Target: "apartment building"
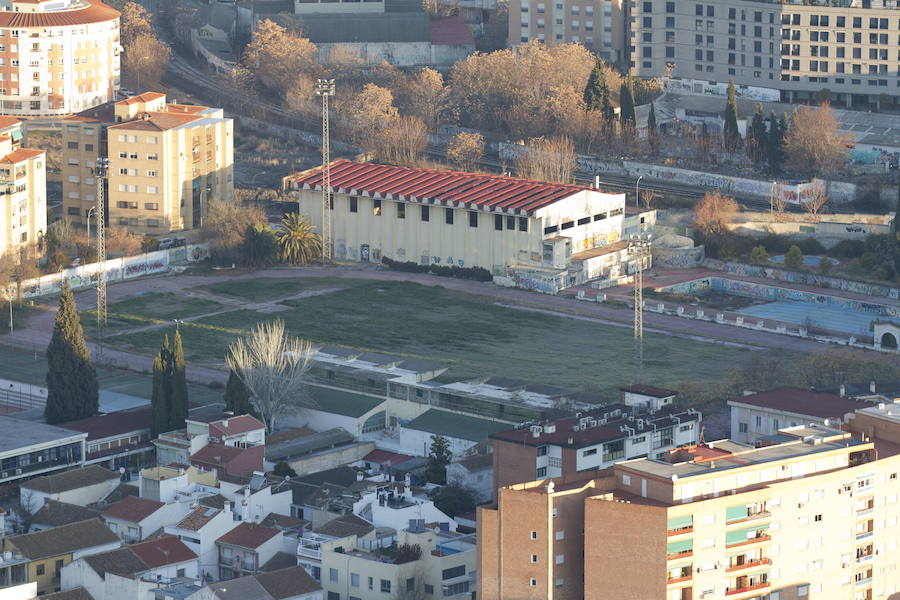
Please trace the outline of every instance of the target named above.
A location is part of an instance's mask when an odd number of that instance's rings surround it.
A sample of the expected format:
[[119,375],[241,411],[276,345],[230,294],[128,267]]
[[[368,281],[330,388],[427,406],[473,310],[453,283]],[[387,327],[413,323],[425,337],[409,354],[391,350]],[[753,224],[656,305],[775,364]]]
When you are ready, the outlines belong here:
[[650,458],[621,462],[602,472],[500,488],[496,506],[478,509],[480,598],[590,598],[743,599],[790,600],[801,598],[867,600],[892,597],[900,588],[896,562],[900,457],[893,442],[857,439],[850,433],[819,425],[783,428],[784,442],[756,448],[728,440],[683,449],[666,461]]
[[722,0],[699,2],[677,2],[673,0],[644,0],[633,2],[628,17],[630,66],[633,74],[642,77],[671,76],[677,84],[702,93],[710,85],[720,88],[731,79],[750,97],[790,101],[806,101],[821,90],[828,89],[833,103],[844,106],[866,107],[881,103],[881,95],[900,97],[900,56],[897,52],[900,18],[896,3],[889,0],[828,0],[799,1]]
[[67,0],[52,2],[35,2],[31,0],[4,0],[0,5],[0,106],[4,115],[60,115],[86,109],[113,100],[120,81],[120,51],[119,11],[96,0]]
[[699,441],[701,414],[694,410],[643,415],[632,411],[627,405],[616,404],[589,412],[537,424],[525,425],[490,435],[493,451],[494,488],[535,480],[558,477],[605,468],[619,461],[641,457],[663,458],[677,447],[695,444]]
[[47,228],[46,177],[46,156],[43,150],[20,147],[21,135],[20,123],[0,133],[0,255],[17,251],[27,246],[36,244]]
[[219,108],[169,103],[163,93],[147,92],[121,101],[111,102],[63,119],[63,203],[65,216],[75,225],[86,226],[96,202],[97,186],[94,171],[98,157],[109,157],[110,163],[104,196],[109,227],[127,227],[132,232],[154,235],[200,227],[210,199],[232,200],[233,194],[233,121]]
[[509,0],[508,39],[511,45],[537,40],[548,44],[571,43],[581,43],[605,60],[617,63],[623,59],[626,42],[623,25],[627,9],[626,0],[546,0],[539,2],[532,0]]

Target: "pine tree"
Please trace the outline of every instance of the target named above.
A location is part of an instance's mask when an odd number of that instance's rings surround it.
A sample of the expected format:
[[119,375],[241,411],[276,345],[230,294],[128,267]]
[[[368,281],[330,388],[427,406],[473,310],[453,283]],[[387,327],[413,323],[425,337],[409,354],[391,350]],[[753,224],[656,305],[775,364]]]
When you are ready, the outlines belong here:
[[768,134],[761,104],[757,104],[756,110],[752,119],[750,126],[747,131],[746,146],[747,155],[757,167],[766,161],[769,149]]
[[733,81],[729,82],[727,93],[727,101],[725,111],[723,132],[725,149],[731,153],[736,152],[741,142],[741,138],[737,123],[738,115],[736,100],[736,92]]
[[768,163],[770,173],[776,173],[780,172],[781,147],[780,147],[782,136],[778,120],[773,110],[768,119],[769,123],[767,137],[767,150],[766,152]]
[[584,92],[583,97],[586,108],[593,111],[599,111],[608,122],[614,118],[614,113],[612,105],[609,98],[609,90],[602,61],[597,59],[591,72],[586,86]]
[[255,411],[250,398],[250,392],[241,379],[234,370],[230,370],[229,377],[224,392],[225,410],[231,412],[235,415],[239,415],[248,414],[256,416]]
[[624,128],[633,127],[636,121],[634,92],[633,83],[630,77],[626,77],[620,88],[620,120]]
[[154,359],[153,368],[153,385],[151,401],[152,414],[151,427],[151,436],[155,438],[160,434],[169,431],[169,423],[167,407],[167,399],[166,380],[164,369],[162,351],[159,352]]
[[654,105],[651,101],[648,119],[648,125],[647,132],[652,154],[656,156],[659,152],[660,144],[660,140],[658,126],[656,118]]
[[185,420],[188,415],[188,396],[185,367],[185,362],[180,332],[177,328],[173,341],[172,360],[172,380],[171,385],[172,391],[170,407],[168,414],[170,430],[179,429],[185,427]]
[[47,390],[47,399],[45,407],[45,416],[47,423],[54,424],[92,416],[97,412],[99,403],[99,392],[96,371],[89,354],[73,294],[68,282],[64,282],[59,301],[59,308],[55,321],[52,337],[47,350],[48,371],[46,376]]

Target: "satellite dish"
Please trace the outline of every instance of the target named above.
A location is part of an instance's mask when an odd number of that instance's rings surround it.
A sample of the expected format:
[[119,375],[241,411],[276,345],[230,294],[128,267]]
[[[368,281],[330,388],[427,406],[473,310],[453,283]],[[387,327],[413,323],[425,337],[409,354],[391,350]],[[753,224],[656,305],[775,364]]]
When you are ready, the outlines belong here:
[[120,467],[119,469],[119,473],[124,475],[126,470],[125,469],[124,467]]
[[671,477],[672,482],[677,482],[678,480],[678,475],[676,474],[672,474]]

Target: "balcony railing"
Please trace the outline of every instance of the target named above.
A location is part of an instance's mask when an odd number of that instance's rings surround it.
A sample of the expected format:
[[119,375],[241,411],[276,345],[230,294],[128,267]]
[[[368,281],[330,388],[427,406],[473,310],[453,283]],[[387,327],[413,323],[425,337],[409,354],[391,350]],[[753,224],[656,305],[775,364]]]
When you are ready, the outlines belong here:
[[740,570],[752,568],[771,564],[771,559],[765,558],[761,559],[748,562],[727,567],[725,572],[732,572]]
[[693,525],[685,527],[676,529],[668,530],[667,532],[667,536],[674,536],[692,533],[694,530]]
[[763,534],[752,538],[748,538],[748,539],[726,545],[726,548],[730,548],[740,546],[769,541],[771,540],[771,536],[767,534]]
[[873,531],[866,531],[868,532],[859,533],[855,536],[857,541],[873,536]]
[[692,556],[692,550],[687,550],[680,552],[667,554],[667,560],[676,560],[686,558]]
[[768,518],[771,517],[771,513],[768,511],[760,511],[750,514],[743,518],[736,520],[726,522],[726,526],[730,526],[735,524],[744,523],[755,520]]
[[675,577],[667,578],[667,584],[673,584],[678,583],[687,582],[692,580],[692,574],[687,575]]
[[734,595],[748,592],[766,588],[771,585],[768,581],[761,583],[757,584],[738,588],[732,588],[730,587],[726,588],[726,595]]

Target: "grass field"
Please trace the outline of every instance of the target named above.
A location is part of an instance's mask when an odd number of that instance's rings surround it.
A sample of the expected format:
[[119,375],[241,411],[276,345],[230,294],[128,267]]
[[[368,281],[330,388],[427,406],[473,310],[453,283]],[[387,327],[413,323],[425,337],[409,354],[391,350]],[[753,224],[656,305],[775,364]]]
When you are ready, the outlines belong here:
[[[407,282],[355,282],[350,288],[345,280],[332,280],[331,285],[348,288],[337,292],[282,302],[290,309],[271,315],[247,310],[236,310],[186,323],[181,326],[187,360],[221,363],[229,343],[261,320],[283,319],[290,333],[320,343],[331,343],[367,350],[438,361],[452,366],[448,375],[459,378],[496,374],[579,389],[605,389],[632,382],[632,329],[611,326],[498,306],[480,297]],[[724,368],[740,364],[750,351],[648,333],[645,337],[645,380],[658,385],[674,385],[685,381],[718,380]],[[158,349],[163,333],[172,333],[171,326],[152,332],[119,335],[106,340],[126,348],[148,353]],[[268,285],[269,297],[284,296],[299,288],[244,281],[239,288],[245,292],[226,289],[238,282],[216,284],[218,294],[252,294]],[[118,303],[110,306],[110,314],[119,311]]]
[[338,280],[330,278],[300,278],[296,279],[276,278],[259,278],[248,280],[224,281],[195,288],[217,295],[236,298],[256,302],[286,297],[305,291],[327,287],[336,287],[334,283],[338,283],[344,288],[356,286],[358,282],[351,280]]
[[[107,332],[112,332],[163,323],[218,311],[222,309],[223,305],[212,300],[185,296],[172,293],[157,293],[143,295],[121,301],[109,306],[107,312]],[[81,320],[87,335],[94,335],[96,327],[96,310],[88,310],[81,313]]]

